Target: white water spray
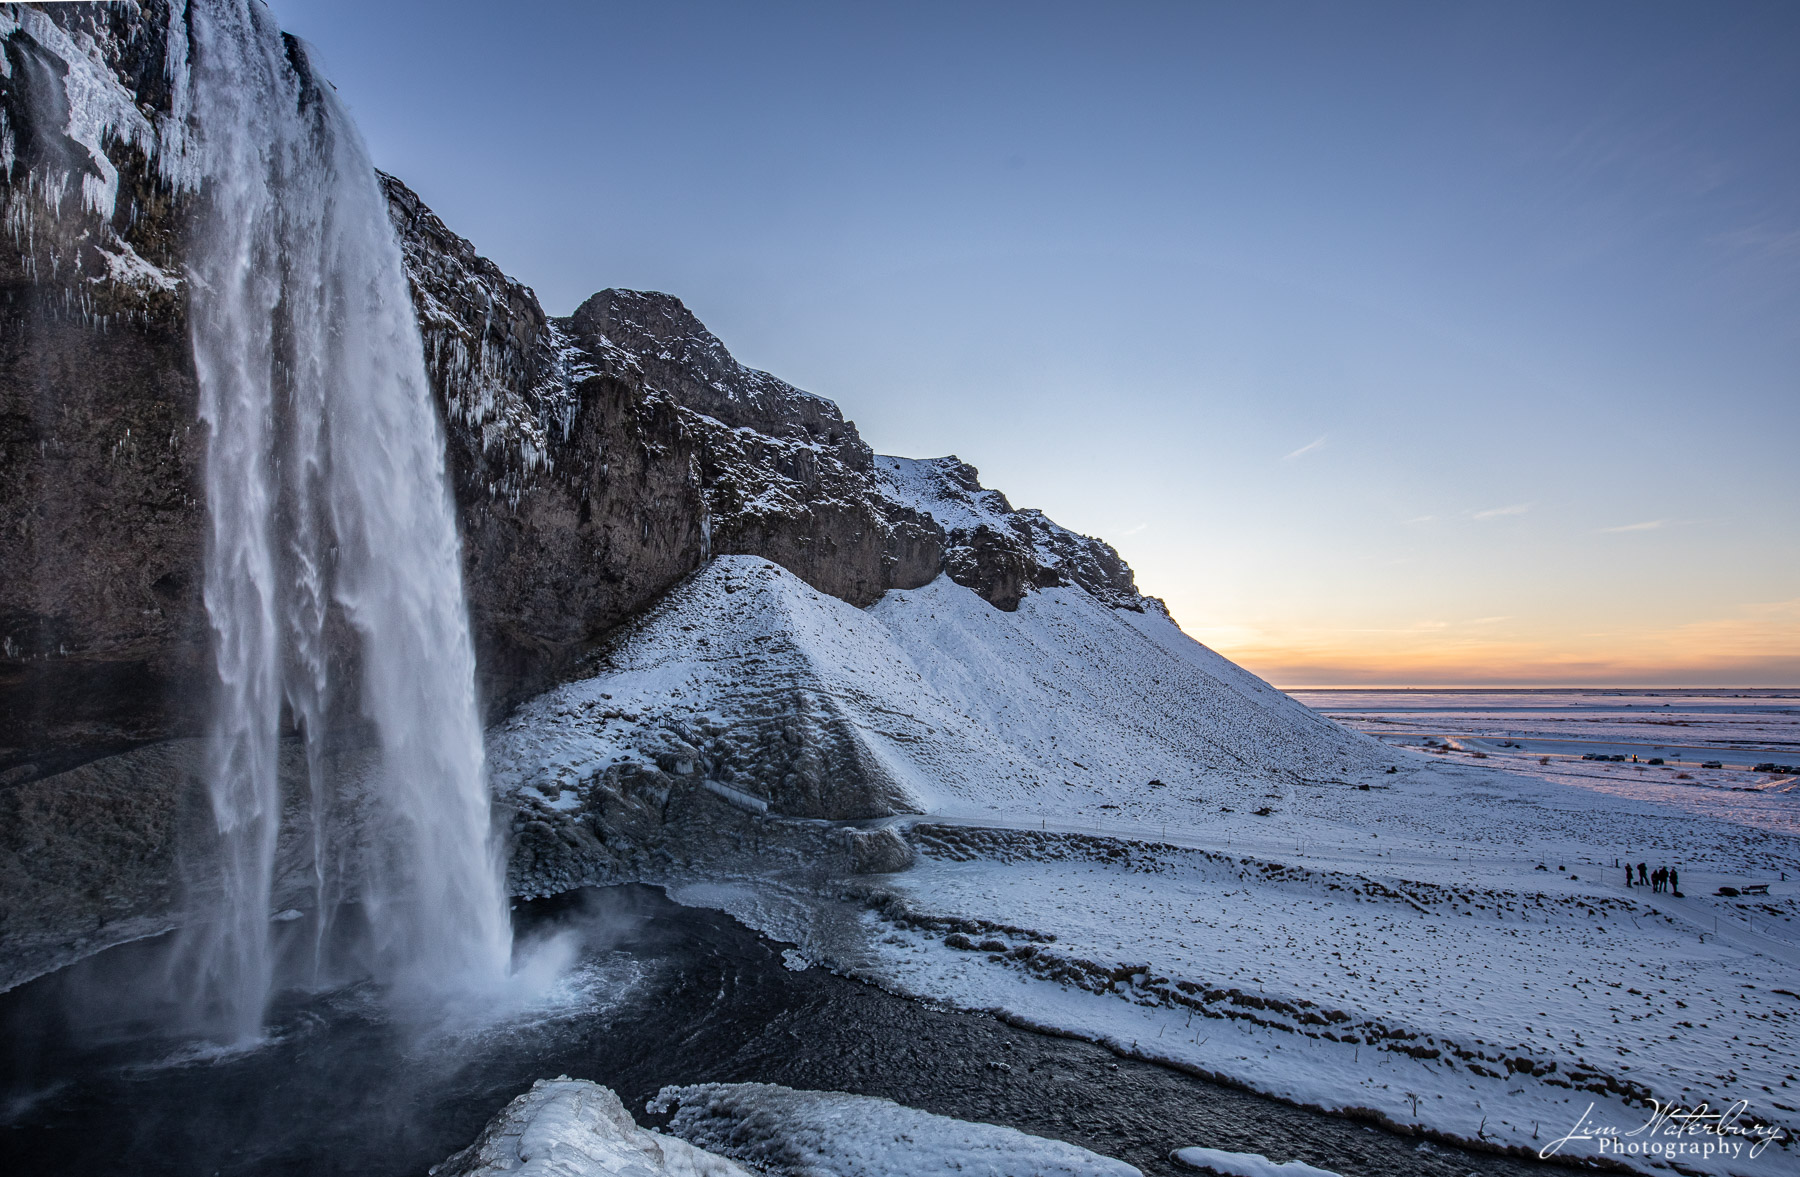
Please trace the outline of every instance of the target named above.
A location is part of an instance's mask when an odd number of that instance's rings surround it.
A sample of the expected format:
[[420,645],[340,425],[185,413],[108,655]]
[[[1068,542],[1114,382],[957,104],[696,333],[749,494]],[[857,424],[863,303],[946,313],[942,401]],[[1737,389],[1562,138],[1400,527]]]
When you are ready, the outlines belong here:
[[[195,0],[191,7],[191,154],[200,179],[200,207],[189,252],[190,320],[203,419],[210,431],[206,485],[211,526],[204,588],[220,679],[208,769],[223,871],[179,949],[200,1028],[234,1042],[258,1036],[277,977],[270,937],[271,892],[282,803],[278,770],[283,700],[306,741],[320,943],[340,884],[364,905],[377,974],[398,991],[488,990],[507,976],[511,935],[489,804],[457,534],[421,344],[398,246],[370,160],[342,104],[256,0]],[[342,694],[356,696],[378,752],[360,877],[341,883],[333,841],[330,718]],[[353,651],[359,682],[333,682],[339,630]]]

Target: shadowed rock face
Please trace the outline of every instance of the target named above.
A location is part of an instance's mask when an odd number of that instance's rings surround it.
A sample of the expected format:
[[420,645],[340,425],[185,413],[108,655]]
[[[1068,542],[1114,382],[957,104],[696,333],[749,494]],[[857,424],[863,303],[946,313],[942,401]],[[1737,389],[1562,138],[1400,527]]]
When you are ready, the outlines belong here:
[[[0,243],[0,791],[55,821],[28,819],[32,839],[0,844],[0,955],[19,950],[20,906],[76,877],[22,868],[22,857],[46,853],[68,865],[115,855],[120,813],[146,840],[128,856],[137,881],[60,906],[31,932],[33,960],[47,960],[98,925],[120,929],[168,918],[172,814],[199,778],[164,755],[99,764],[104,789],[77,770],[90,762],[205,733],[215,677],[202,586],[208,519],[202,490],[206,451],[185,306],[184,237],[196,196],[179,174],[182,119],[169,78],[185,66],[184,33],[165,0],[0,11],[8,69],[0,80],[0,214],[8,234]],[[1143,608],[1129,571],[1106,544],[1072,534],[980,487],[975,470],[953,458],[914,464],[904,486],[831,402],[739,364],[676,297],[605,289],[564,320],[547,316],[535,296],[454,234],[398,179],[382,176],[443,421],[480,681],[490,719],[567,676],[611,633],[716,554],[764,555],[819,590],[860,606],[945,573],[1007,610],[1035,587],[1075,582],[1115,607]],[[84,132],[69,118],[72,71],[104,94],[105,130]],[[827,773],[807,811],[836,812]],[[654,786],[617,781],[623,805]],[[824,745],[812,751],[827,765],[843,752]],[[346,638],[333,657],[355,657]]]
[[687,407],[730,428],[746,428],[773,438],[788,438],[821,448],[851,471],[868,471],[874,455],[833,402],[801,391],[772,376],[741,365],[677,297],[659,293],[608,289],[591,296],[566,323],[570,335],[598,354],[607,343],[633,357],[648,379]]
[[621,377],[630,372],[680,405],[683,419],[697,443],[710,554],[758,554],[775,561],[822,590],[861,606],[871,603],[889,588],[927,584],[942,568],[943,531],[916,512],[882,498],[871,476],[873,454],[834,404],[738,363],[677,298],[659,293],[606,290],[591,297],[569,319],[557,321],[584,362]]
[[[0,245],[0,783],[22,779],[102,751],[192,728],[204,711],[205,693],[175,688],[205,682],[207,629],[199,592],[205,508],[199,489],[204,440],[179,289],[175,195],[130,132],[107,143],[103,160],[67,134],[69,65],[55,49],[20,29],[4,40],[7,69],[0,79],[0,122],[11,159],[0,194],[7,237]],[[160,68],[163,39],[153,31],[127,52],[138,23],[123,5],[77,5],[31,16],[57,33],[65,27],[109,47],[119,76],[152,103],[168,101]],[[84,200],[83,184],[101,180],[103,163],[117,172],[111,209]],[[150,2],[143,19],[161,28],[167,8]]]
[[[185,898],[216,888],[219,834],[206,800],[206,741],[175,738],[95,759],[70,770],[0,790],[0,990],[117,943],[160,933],[175,926]],[[284,740],[279,761],[284,803],[272,898],[273,910],[314,906],[306,753],[299,739]],[[339,813],[347,828],[357,822],[363,798],[349,795]],[[346,779],[354,780],[367,766],[354,758],[343,766]]]
[[698,475],[698,441],[682,408],[622,356],[605,368],[588,360],[543,312],[533,292],[507,277],[445,226],[399,180],[381,178],[413,288],[427,359],[446,425],[447,453],[464,549],[465,582],[482,686],[492,715],[553,683],[605,632],[641,609],[705,559],[705,506]]

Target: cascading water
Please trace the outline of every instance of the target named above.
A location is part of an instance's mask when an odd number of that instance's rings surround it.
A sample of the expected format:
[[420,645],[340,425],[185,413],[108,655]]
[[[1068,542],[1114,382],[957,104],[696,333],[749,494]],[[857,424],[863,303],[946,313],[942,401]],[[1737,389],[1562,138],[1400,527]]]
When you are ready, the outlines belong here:
[[[507,975],[511,935],[489,804],[457,535],[421,344],[400,253],[370,161],[346,111],[259,2],[195,0],[188,13],[190,158],[201,188],[188,259],[189,313],[203,419],[210,430],[206,486],[211,525],[204,598],[215,634],[219,685],[208,768],[221,865],[177,951],[198,1029],[231,1041],[257,1037],[277,978],[270,932],[271,898],[282,806],[279,767],[284,704],[306,743],[319,944],[340,886],[363,905],[376,974],[398,990],[486,989]],[[346,848],[335,844],[332,716],[354,695],[374,747],[355,879],[340,879]],[[342,684],[338,647],[346,644],[360,679]]]

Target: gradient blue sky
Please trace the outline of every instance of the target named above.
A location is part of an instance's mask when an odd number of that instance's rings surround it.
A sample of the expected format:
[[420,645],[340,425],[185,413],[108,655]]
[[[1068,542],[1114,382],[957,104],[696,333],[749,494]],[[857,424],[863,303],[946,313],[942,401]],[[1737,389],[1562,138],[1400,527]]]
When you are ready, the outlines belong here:
[[507,4],[276,0],[284,26],[313,42],[382,165],[560,315],[606,285],[665,290],[680,295],[741,359],[837,401],[879,451],[925,457],[955,451],[1019,504],[1114,542],[1188,630],[1279,683],[1800,683],[1800,4]]

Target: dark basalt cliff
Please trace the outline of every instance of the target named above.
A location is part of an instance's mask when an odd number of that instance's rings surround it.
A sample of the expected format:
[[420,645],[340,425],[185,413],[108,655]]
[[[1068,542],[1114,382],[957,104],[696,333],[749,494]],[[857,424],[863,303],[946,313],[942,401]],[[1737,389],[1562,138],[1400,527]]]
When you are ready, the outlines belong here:
[[[1036,512],[1016,512],[957,459],[908,464],[933,470],[926,496],[892,476],[834,404],[739,363],[679,299],[665,294],[611,289],[594,294],[567,318],[548,318],[533,295],[449,230],[399,179],[382,176],[413,287],[431,375],[443,407],[465,547],[466,583],[489,698],[502,707],[549,684],[607,632],[714,554],[762,555],[833,596],[865,606],[892,588],[919,587],[943,571],[1009,610],[1030,587],[1075,582],[1117,607],[1143,608],[1129,570],[1108,545],[1061,529]],[[983,517],[973,528],[939,520],[946,507]]]
[[[0,795],[11,821],[0,835],[0,957],[5,957],[23,893],[72,887],[85,813],[117,813],[120,783],[138,779],[159,798],[191,783],[162,780],[146,745],[203,734],[214,676],[201,585],[208,520],[202,492],[205,451],[181,276],[184,233],[195,196],[182,174],[183,113],[170,79],[185,68],[186,44],[165,0],[0,8],[6,67],[0,78],[0,472]],[[1036,586],[1077,583],[1113,607],[1144,609],[1128,569],[1108,545],[1069,532],[981,487],[973,469],[953,458],[924,462],[876,457],[833,403],[741,365],[676,297],[605,289],[562,320],[450,230],[400,181],[383,176],[445,429],[481,683],[491,717],[570,674],[595,645],[715,554],[761,554],[823,591],[860,606],[945,573],[1007,610]],[[75,914],[119,929],[165,906],[167,842],[149,834],[130,859],[141,878]],[[137,757],[118,771],[77,767],[121,752]],[[118,823],[95,818],[101,856]],[[37,862],[57,862],[55,880],[34,882]]]
[[[8,238],[0,250],[0,784],[103,750],[196,728],[204,714],[207,628],[198,589],[206,511],[199,490],[204,440],[178,284],[167,277],[179,269],[179,214],[172,189],[152,163],[150,123],[115,129],[100,158],[70,134],[69,63],[46,38],[51,32],[113,47],[106,60],[146,110],[169,105],[161,14],[150,10],[141,22],[127,5],[68,5],[35,17],[40,37],[21,27],[5,38],[6,70],[0,80],[0,157],[7,163],[0,203]],[[88,199],[89,186],[104,187],[108,168],[115,174],[108,203]]]

